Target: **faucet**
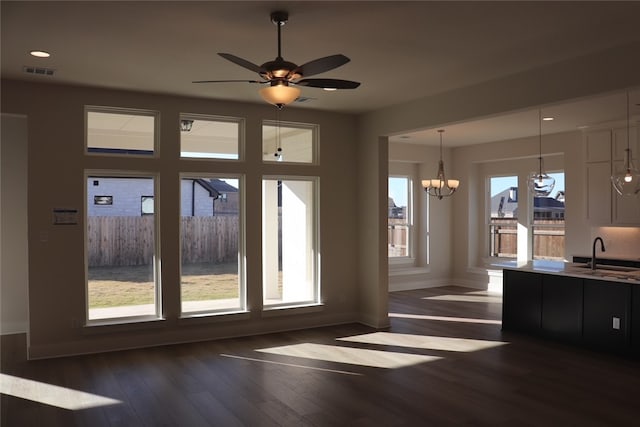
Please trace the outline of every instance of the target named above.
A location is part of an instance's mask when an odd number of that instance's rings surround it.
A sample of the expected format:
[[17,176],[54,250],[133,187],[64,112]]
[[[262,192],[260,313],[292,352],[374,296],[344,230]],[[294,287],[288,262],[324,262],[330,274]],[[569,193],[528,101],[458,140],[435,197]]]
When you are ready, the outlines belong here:
[[596,244],[598,240],[600,241],[601,245],[601,251],[605,253],[605,246],[602,238],[600,237],[596,237],[593,242],[592,249],[591,270],[594,271],[596,270]]

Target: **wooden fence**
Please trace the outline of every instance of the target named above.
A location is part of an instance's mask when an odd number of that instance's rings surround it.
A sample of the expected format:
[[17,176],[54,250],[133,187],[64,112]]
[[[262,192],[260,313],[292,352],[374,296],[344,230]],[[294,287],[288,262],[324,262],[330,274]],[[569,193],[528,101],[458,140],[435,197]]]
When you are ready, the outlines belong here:
[[[564,225],[564,220],[535,220],[533,237],[535,251],[533,255],[534,259],[562,259],[564,256],[564,244],[565,240]],[[498,219],[492,218],[491,223],[491,239],[490,246],[491,256],[504,257],[515,257],[517,249],[517,219]]]
[[[88,217],[88,267],[146,265],[152,262],[154,251],[154,216],[128,217],[96,217]],[[236,260],[238,252],[238,217],[229,215],[209,217],[181,217],[181,254],[183,263],[212,262],[223,262]]]

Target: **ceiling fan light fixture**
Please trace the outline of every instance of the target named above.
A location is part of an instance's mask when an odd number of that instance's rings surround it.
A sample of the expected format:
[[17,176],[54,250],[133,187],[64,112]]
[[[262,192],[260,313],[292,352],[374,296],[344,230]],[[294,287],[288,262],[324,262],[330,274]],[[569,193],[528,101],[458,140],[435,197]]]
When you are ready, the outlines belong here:
[[260,94],[265,101],[279,107],[286,105],[294,101],[298,98],[301,92],[300,89],[282,83],[266,87],[260,90]]

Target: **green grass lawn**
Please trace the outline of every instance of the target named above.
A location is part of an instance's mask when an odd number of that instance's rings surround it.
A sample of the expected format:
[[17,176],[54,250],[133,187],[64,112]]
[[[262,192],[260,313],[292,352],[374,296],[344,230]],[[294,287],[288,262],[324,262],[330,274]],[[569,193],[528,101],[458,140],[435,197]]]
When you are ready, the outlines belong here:
[[[151,266],[120,266],[116,267],[89,267],[89,308],[99,308],[131,305],[152,304],[154,300],[153,272]],[[234,298],[238,298],[238,276],[236,263],[221,264],[199,263],[197,264],[183,265],[181,283],[181,296],[183,301],[196,301]]]

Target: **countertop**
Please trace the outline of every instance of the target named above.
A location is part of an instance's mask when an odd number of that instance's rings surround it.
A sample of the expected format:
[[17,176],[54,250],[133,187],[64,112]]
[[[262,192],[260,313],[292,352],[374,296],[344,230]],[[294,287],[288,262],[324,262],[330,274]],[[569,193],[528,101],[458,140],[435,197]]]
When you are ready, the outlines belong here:
[[640,285],[640,268],[635,268],[597,264],[597,270],[593,271],[583,263],[578,263],[555,261],[535,260],[527,263],[519,263],[508,265],[503,265],[503,269],[508,269],[566,276],[609,281],[623,283],[636,284]]

